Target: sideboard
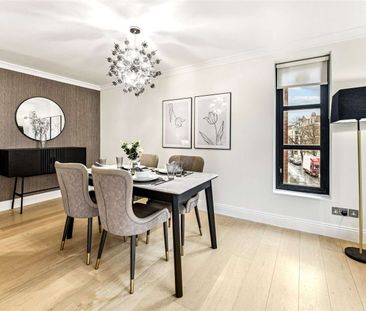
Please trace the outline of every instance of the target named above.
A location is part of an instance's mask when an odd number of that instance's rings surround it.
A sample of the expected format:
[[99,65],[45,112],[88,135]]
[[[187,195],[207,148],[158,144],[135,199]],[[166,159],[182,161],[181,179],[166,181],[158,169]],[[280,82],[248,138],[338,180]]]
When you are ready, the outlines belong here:
[[[55,173],[54,163],[57,161],[62,162],[70,162],[86,164],[86,147],[55,147],[53,148],[28,148],[6,149],[0,149],[0,175],[15,179],[12,202],[12,210],[14,207],[14,202],[17,195],[21,200],[20,211],[21,215],[23,211],[23,199],[24,195],[34,193],[41,191],[50,190],[55,188],[40,189],[35,191],[28,192],[24,192],[24,180],[26,177],[50,174]],[[21,191],[17,192],[18,177],[21,179]]]

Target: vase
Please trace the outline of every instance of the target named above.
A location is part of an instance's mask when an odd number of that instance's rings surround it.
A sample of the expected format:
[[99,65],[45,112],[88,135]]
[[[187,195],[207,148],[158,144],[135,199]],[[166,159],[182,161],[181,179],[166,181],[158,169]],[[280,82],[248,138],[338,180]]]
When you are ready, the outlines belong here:
[[131,175],[135,175],[136,169],[138,165],[138,160],[136,159],[134,160],[130,160],[130,171]]
[[39,143],[40,141],[40,148],[45,148],[46,144],[46,135],[41,135],[40,138]]

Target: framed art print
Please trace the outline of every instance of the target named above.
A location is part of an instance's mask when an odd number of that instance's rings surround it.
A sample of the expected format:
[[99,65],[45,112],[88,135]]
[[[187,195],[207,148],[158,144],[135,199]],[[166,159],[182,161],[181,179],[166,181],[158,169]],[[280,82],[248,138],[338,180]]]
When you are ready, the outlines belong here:
[[162,118],[163,122],[162,129],[163,129],[162,138],[163,139],[162,146],[164,148],[184,148],[188,149],[192,148],[192,98],[190,97],[188,98],[184,98],[168,100],[163,100],[163,114]]
[[194,106],[195,113],[194,120],[194,147],[197,149],[214,149],[231,150],[231,92],[227,93],[211,94],[210,95],[196,96]]

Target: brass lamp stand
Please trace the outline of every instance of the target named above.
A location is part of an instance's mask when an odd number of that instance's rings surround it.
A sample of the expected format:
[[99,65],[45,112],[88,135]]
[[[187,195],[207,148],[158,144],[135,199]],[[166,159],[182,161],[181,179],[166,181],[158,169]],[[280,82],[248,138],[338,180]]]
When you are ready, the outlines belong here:
[[361,142],[361,138],[360,121],[358,118],[357,123],[357,139],[358,161],[358,195],[359,217],[359,247],[347,247],[345,250],[345,254],[349,257],[359,262],[366,263],[366,250],[363,249],[363,207],[362,184],[362,159]]

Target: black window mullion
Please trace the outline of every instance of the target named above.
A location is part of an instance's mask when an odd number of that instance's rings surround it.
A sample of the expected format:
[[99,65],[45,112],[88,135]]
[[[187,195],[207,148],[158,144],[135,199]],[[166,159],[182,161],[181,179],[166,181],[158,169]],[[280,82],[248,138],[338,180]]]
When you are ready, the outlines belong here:
[[277,94],[276,103],[282,103],[276,105],[276,119],[280,123],[276,125],[277,151],[276,157],[277,161],[276,170],[276,184],[277,188],[281,186],[283,179],[283,108],[282,110],[283,104],[283,89],[279,89],[276,93]]
[[321,153],[320,164],[321,178],[320,180],[321,184],[321,188],[327,195],[329,192],[329,89],[328,85],[321,85],[321,101],[322,105],[321,114],[321,127],[320,131],[321,135],[321,144],[323,148]]
[[[322,107],[321,104],[309,104],[307,105],[301,105],[287,106],[283,106],[280,108],[284,111],[302,110],[313,109],[318,109]],[[283,103],[283,100],[282,101]]]
[[321,144],[319,145],[282,145],[283,149],[298,150],[321,150],[322,148]]

